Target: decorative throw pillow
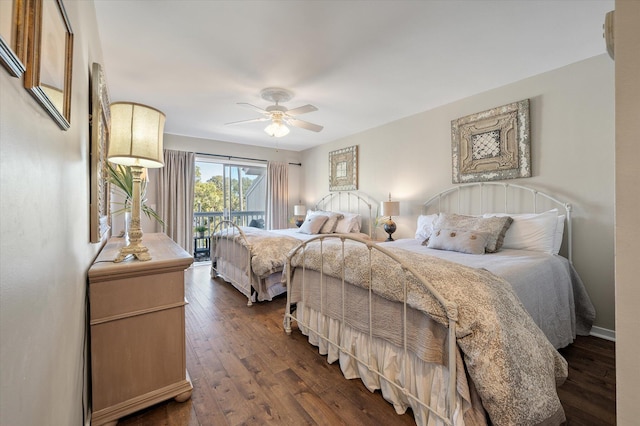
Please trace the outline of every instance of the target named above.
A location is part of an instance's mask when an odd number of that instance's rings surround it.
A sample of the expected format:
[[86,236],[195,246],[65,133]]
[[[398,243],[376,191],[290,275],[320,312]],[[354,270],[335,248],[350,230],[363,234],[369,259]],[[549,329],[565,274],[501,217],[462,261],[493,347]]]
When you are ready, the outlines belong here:
[[460,252],[471,254],[484,254],[489,235],[487,232],[469,231],[450,229],[439,229],[435,228],[428,241],[427,247],[436,249]]
[[439,217],[434,225],[434,229],[449,229],[467,231],[487,232],[488,236],[485,248],[486,252],[492,253],[497,251],[502,247],[505,234],[513,221],[512,217],[506,216],[481,217],[475,216],[470,216],[446,213],[440,213]]
[[342,212],[338,212],[343,215],[343,218],[339,219],[334,232],[337,233],[342,233],[359,232],[360,228],[360,224],[361,218],[359,214]]
[[327,212],[327,221],[323,225],[319,233],[326,234],[330,234],[334,232],[336,228],[338,222],[343,216],[342,214],[331,212]]
[[318,210],[308,210],[305,220],[311,217],[316,216],[324,216],[328,218],[328,219],[323,225],[319,233],[327,234],[335,232],[335,228],[339,219],[342,218],[342,214],[328,211]]
[[424,245],[426,244],[433,231],[434,224],[438,217],[438,214],[432,214],[430,215],[419,215],[417,221],[417,226],[416,230],[415,237],[418,240]]
[[324,215],[311,215],[306,218],[303,224],[299,228],[298,232],[308,234],[319,234],[322,227],[326,221],[327,221],[328,217]]

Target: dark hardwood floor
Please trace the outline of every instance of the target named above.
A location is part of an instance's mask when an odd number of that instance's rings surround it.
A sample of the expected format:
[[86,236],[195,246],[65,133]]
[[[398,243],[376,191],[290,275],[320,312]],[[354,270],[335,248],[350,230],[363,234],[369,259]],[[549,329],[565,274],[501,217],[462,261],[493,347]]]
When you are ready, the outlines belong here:
[[[359,380],[345,380],[337,364],[327,364],[326,359],[296,330],[289,337],[283,332],[282,321],[285,299],[280,297],[272,302],[255,304],[250,308],[246,306],[246,298],[225,281],[210,279],[208,265],[190,267],[186,274],[186,291],[189,304],[186,309],[187,367],[194,387],[192,398],[183,404],[170,400],[121,419],[119,425],[179,426],[261,424],[288,425],[314,424],[327,425],[415,425],[411,412],[399,416],[379,392],[370,393]],[[592,337],[579,337],[574,344],[560,351],[569,363],[569,377],[558,391],[570,425],[615,425],[615,343]]]

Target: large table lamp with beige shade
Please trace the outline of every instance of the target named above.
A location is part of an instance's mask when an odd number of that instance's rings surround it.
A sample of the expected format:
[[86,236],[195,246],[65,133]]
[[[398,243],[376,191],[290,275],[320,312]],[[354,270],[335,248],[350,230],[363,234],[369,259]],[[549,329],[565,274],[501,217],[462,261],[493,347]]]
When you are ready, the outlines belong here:
[[160,168],[164,166],[163,153],[163,132],[165,120],[165,114],[155,108],[132,102],[115,102],[110,105],[111,119],[111,131],[107,158],[110,162],[130,167],[133,178],[132,191],[131,217],[127,235],[128,239],[128,245],[122,247],[114,261],[119,263],[131,255],[141,261],[146,261],[151,259],[148,249],[142,244],[141,213],[141,177],[145,168]]

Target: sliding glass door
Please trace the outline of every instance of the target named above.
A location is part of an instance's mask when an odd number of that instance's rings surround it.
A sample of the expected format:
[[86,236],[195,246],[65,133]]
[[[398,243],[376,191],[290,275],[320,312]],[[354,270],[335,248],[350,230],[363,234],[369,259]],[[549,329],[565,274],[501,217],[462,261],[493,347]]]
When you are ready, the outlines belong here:
[[242,164],[227,162],[213,161],[206,158],[196,158],[196,177],[194,199],[194,229],[195,235],[202,233],[205,237],[211,232],[217,223],[224,219],[232,221],[240,226],[264,227],[266,195],[266,166],[261,164]]

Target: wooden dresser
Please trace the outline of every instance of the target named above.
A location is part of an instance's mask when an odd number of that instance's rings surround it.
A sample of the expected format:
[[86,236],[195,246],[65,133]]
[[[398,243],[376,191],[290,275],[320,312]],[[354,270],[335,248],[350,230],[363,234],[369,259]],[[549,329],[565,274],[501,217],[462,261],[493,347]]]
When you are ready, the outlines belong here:
[[181,402],[191,398],[192,386],[186,369],[185,348],[185,310],[184,271],[193,263],[193,257],[164,234],[144,234],[143,243],[149,250],[152,260],[142,261],[127,259],[120,263],[113,263],[119,248],[126,243],[123,238],[111,238],[107,243],[88,272],[89,288],[91,374],[92,382],[92,425],[115,425],[119,418],[172,397]]

